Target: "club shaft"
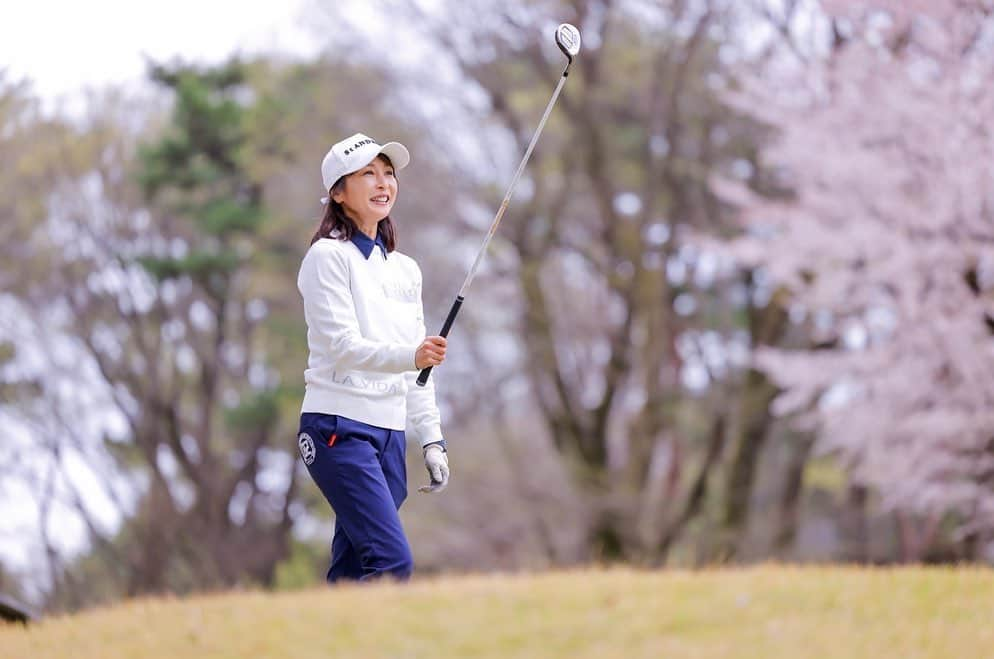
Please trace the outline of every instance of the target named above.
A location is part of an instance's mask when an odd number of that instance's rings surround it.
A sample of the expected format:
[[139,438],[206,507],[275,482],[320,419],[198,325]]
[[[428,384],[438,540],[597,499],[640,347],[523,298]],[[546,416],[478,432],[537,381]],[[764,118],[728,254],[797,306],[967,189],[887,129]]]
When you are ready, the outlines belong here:
[[524,170],[563,86],[567,78],[569,65],[563,72],[534,134],[514,175],[481,247],[475,259],[459,292],[459,297],[465,297],[493,237],[508,206],[514,190]]
[[[568,76],[571,59],[564,70],[538,125],[491,224],[490,228],[445,321],[439,336],[446,337],[453,324],[481,262],[508,206],[514,190],[520,177],[524,170],[555,103]],[[426,386],[432,367],[428,367],[420,371],[416,383],[420,386]]]

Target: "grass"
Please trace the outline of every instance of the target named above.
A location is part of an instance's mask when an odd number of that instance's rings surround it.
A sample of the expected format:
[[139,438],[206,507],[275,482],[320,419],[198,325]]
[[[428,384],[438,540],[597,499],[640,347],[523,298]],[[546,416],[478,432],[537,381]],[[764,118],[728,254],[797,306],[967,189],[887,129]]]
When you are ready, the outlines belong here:
[[315,657],[731,657],[977,657],[994,653],[994,571],[981,568],[866,568],[766,566],[746,569],[650,572],[624,569],[423,579],[404,585],[388,583],[280,593],[238,592],[183,599],[145,599],[65,617],[47,619],[32,627],[0,626],[0,655],[8,659],[66,657],[81,659],[208,657]]

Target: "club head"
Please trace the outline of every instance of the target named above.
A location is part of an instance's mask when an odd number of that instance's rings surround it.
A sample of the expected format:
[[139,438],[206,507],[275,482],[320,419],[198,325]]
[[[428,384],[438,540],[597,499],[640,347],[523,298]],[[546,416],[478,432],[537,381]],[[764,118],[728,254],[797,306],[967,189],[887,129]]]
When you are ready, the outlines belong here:
[[558,26],[555,35],[556,42],[559,47],[568,58],[572,63],[573,57],[577,55],[580,49],[581,41],[579,30],[571,24],[563,23]]

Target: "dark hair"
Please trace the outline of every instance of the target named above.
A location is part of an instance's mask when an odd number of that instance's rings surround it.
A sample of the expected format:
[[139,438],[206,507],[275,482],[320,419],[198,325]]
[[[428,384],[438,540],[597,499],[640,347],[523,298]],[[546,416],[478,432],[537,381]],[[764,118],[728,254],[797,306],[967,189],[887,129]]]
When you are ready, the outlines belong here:
[[[342,240],[350,240],[355,233],[359,230],[353,219],[348,216],[343,206],[334,200],[332,196],[345,190],[347,175],[338,179],[329,191],[328,200],[323,217],[310,243],[312,245],[322,238],[336,238]],[[388,253],[394,251],[396,247],[396,234],[389,215],[378,222],[378,231],[382,238]],[[389,157],[379,153],[378,158],[383,160],[388,166],[393,167]]]

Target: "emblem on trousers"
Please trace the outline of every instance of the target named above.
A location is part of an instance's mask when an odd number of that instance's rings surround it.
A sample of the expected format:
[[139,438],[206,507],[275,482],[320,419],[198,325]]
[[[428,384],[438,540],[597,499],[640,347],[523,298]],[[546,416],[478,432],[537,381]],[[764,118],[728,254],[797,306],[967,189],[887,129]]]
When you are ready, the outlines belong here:
[[316,451],[314,443],[311,437],[306,433],[302,433],[299,435],[298,442],[299,450],[302,458],[306,465],[310,466],[314,462],[316,455]]

